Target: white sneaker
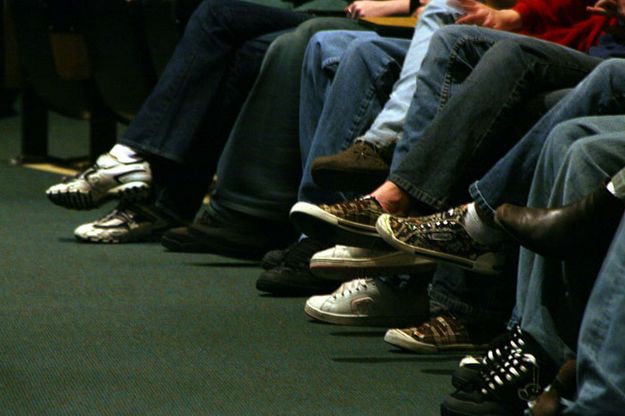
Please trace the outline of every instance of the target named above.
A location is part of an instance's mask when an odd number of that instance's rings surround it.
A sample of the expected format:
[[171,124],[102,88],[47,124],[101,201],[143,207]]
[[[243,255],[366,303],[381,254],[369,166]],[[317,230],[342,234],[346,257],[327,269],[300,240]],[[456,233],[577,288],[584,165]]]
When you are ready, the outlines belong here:
[[341,325],[372,326],[394,326],[401,322],[414,324],[428,318],[429,308],[425,287],[413,288],[414,287],[395,288],[378,279],[367,278],[365,279],[356,279],[342,284],[336,291],[329,295],[314,296],[308,299],[305,306],[305,313],[315,319],[321,321]]
[[348,280],[356,277],[390,275],[422,272],[432,270],[436,267],[436,263],[423,257],[399,251],[384,251],[338,245],[314,254],[310,261],[310,269],[313,274],[321,278],[336,280]]
[[48,197],[54,204],[73,209],[90,209],[98,207],[106,201],[115,198],[123,199],[129,201],[135,201],[145,198],[148,194],[152,178],[151,172],[148,162],[141,160],[126,163],[122,162],[113,155],[107,153],[100,156],[93,166],[76,176],[51,187],[46,192]]
[[159,213],[152,205],[136,203],[131,205],[124,203],[120,203],[118,207],[100,219],[90,223],[83,224],[75,229],[74,234],[76,238],[83,241],[99,243],[123,243],[153,241],[158,240],[163,232],[173,227],[181,225]]

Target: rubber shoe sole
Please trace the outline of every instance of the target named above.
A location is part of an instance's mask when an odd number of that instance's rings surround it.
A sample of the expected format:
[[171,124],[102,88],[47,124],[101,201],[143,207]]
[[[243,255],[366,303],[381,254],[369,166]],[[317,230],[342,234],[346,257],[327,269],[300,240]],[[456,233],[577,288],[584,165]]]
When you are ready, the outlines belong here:
[[337,325],[352,326],[371,326],[382,327],[412,325],[423,321],[429,317],[426,315],[400,316],[399,317],[389,316],[365,316],[359,315],[337,314],[319,310],[311,306],[307,303],[304,308],[304,312],[310,317],[318,321],[324,322]]
[[366,248],[383,248],[388,249],[387,245],[378,234],[374,226],[365,225],[344,219],[328,213],[317,206],[309,203],[301,202],[297,202],[292,208],[290,212],[290,220],[301,232],[308,236],[329,244],[340,244],[350,246]]
[[497,274],[501,272],[504,262],[504,258],[502,254],[491,252],[482,255],[473,260],[463,257],[445,253],[407,244],[400,240],[395,238],[388,222],[390,216],[383,216],[376,222],[376,229],[383,240],[389,245],[399,250],[428,258],[434,261],[449,263],[470,271],[482,274]]
[[389,329],[384,336],[384,341],[394,346],[410,351],[420,353],[433,353],[451,351],[476,351],[488,349],[488,345],[464,343],[458,343],[454,344],[437,346],[437,345],[420,342],[416,340],[412,337],[399,329]]
[[123,200],[129,202],[137,202],[146,199],[149,194],[149,185],[143,182],[130,182],[111,189],[99,197],[94,197],[94,192],[80,192],[76,191],[58,192],[50,192],[46,194],[52,203],[69,209],[82,210],[88,210],[97,208],[106,202],[113,199]]
[[387,254],[370,258],[352,259],[331,258],[311,259],[310,264],[310,269],[312,273],[321,278],[336,280],[348,280],[360,277],[370,277],[386,275],[392,275],[427,272],[432,270],[436,267],[436,263],[428,259],[408,253],[399,251],[395,251]]

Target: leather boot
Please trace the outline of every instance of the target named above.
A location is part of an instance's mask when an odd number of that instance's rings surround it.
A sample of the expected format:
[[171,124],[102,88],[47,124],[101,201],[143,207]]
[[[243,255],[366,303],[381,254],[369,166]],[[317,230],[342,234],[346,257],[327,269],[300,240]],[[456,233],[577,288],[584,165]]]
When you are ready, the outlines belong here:
[[522,207],[506,204],[499,207],[496,211],[495,220],[499,225],[522,245],[540,255],[567,260],[574,259],[590,253],[596,253],[606,250],[623,215],[625,204],[608,191],[604,185],[578,201],[560,208],[546,209]]

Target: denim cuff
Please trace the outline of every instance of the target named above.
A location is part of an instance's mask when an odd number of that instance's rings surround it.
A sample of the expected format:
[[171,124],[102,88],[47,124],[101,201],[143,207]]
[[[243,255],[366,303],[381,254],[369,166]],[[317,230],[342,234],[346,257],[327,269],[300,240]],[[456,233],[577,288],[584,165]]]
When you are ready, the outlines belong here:
[[470,195],[480,211],[480,212],[485,213],[490,213],[493,217],[495,214],[495,208],[492,207],[486,199],[484,195],[479,188],[479,180],[470,185],[469,190]]

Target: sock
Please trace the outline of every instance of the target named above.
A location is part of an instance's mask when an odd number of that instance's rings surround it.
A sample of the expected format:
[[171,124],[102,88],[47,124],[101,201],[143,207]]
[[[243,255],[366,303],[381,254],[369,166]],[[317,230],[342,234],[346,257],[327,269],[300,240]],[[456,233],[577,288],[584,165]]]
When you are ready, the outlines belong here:
[[490,226],[479,217],[475,207],[475,203],[470,203],[467,207],[468,209],[463,221],[465,229],[471,238],[482,244],[488,245],[503,241],[505,237],[503,233],[495,228]]
[[133,149],[125,145],[121,144],[115,144],[109,153],[115,157],[123,163],[129,163],[141,161],[142,159],[138,153]]

